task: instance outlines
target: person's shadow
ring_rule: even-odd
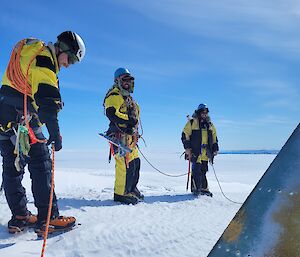
[[[0,240],[3,239],[8,239],[12,237],[14,236],[10,234],[9,234],[7,229],[7,225],[0,224]],[[0,243],[0,250],[4,248],[9,247],[15,244],[16,243]]]
[[[195,196],[191,194],[182,194],[178,195],[167,195],[149,196],[145,196],[144,202],[148,204],[152,204],[156,202],[163,202],[172,203],[186,201],[195,199]]]
[[[4,244],[0,243],[0,250],[7,247],[13,246],[15,243],[6,243]]]
[[[103,206],[108,207],[112,207],[122,204],[118,202],[115,202],[111,199],[101,201],[101,200],[76,199],[72,198],[59,198],[58,201],[59,209],[62,210],[68,210],[73,208],[80,209],[83,207],[99,207]],[[180,195],[164,195],[150,196],[146,196],[145,195],[144,200],[141,204],[145,203],[146,204],[152,204],[157,202],[161,202],[172,203],[186,201],[195,199],[195,196],[191,194],[182,194]]]

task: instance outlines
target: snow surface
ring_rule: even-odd
[[[112,201],[113,195],[114,173],[114,160],[111,164],[107,164],[107,152],[89,151],[68,151],[64,150],[56,154],[55,187],[61,214],[66,215],[74,215],[80,225],[75,229],[66,233],[48,239],[45,256],[74,257],[92,256],[111,257],[152,257],[156,256],[175,257],[203,257],[207,255],[238,210],[240,205],[232,203],[225,199],[221,193],[211,167],[208,176],[210,189],[214,194],[213,198],[203,196],[196,198],[186,191],[186,176],[177,178],[166,177],[151,168],[142,157],[142,167],[139,188],[145,196],[145,201],[135,206],[118,204]],[[243,202],[275,157],[274,155],[249,154],[245,155],[233,154],[217,155],[215,162],[215,169],[223,189],[227,196],[236,201]],[[14,236],[7,233],[7,223],[11,215],[4,196],[0,195],[0,256],[18,256],[27,257],[40,256],[43,241],[37,239],[33,231],[28,231]],[[186,173],[188,163],[179,158],[180,153],[172,153],[158,152],[154,154],[144,150],[145,154],[153,164],[167,173],[178,174]],[[28,207],[32,212],[36,212],[30,190],[30,179],[27,171],[23,182],[27,190],[29,203]]]

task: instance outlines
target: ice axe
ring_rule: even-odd
[[[188,191],[189,182],[190,174],[191,165],[191,161],[189,158],[188,163],[188,167],[187,178],[186,191]],[[190,115],[185,116],[187,117],[188,121],[190,121],[191,117],[190,119]]]
[[[188,169],[187,178],[186,191],[188,191],[189,182],[190,174],[190,170],[191,162],[189,158],[188,163]]]

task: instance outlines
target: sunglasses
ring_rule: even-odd
[[[134,81],[134,77],[130,76],[125,76],[120,78],[122,82],[127,82]]]

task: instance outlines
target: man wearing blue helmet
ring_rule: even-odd
[[[185,150],[186,158],[192,162],[192,180],[191,191],[196,195],[200,195],[200,194],[212,196],[212,194],[208,188],[208,184],[206,176],[206,172],[208,171],[208,161],[213,162],[214,156],[218,154],[219,149],[217,136],[216,129],[210,119],[208,115],[209,110],[206,104],[200,104],[197,109],[194,113],[192,118],[186,124],[183,130],[181,139]]]
[[[114,197],[114,201],[121,202],[127,204],[135,204],[142,200],[144,196],[140,192],[137,188],[139,178],[140,166],[140,159],[138,155],[137,142],[139,137],[138,128],[139,115],[140,115],[139,105],[135,102],[131,95],[134,89],[134,78],[127,68],[118,68],[114,74],[114,83],[106,95],[104,101],[105,113],[110,121],[109,128],[106,134],[111,137],[130,148],[133,152],[124,154],[121,150],[111,144],[111,154],[114,155],[116,163],[115,174]]]

